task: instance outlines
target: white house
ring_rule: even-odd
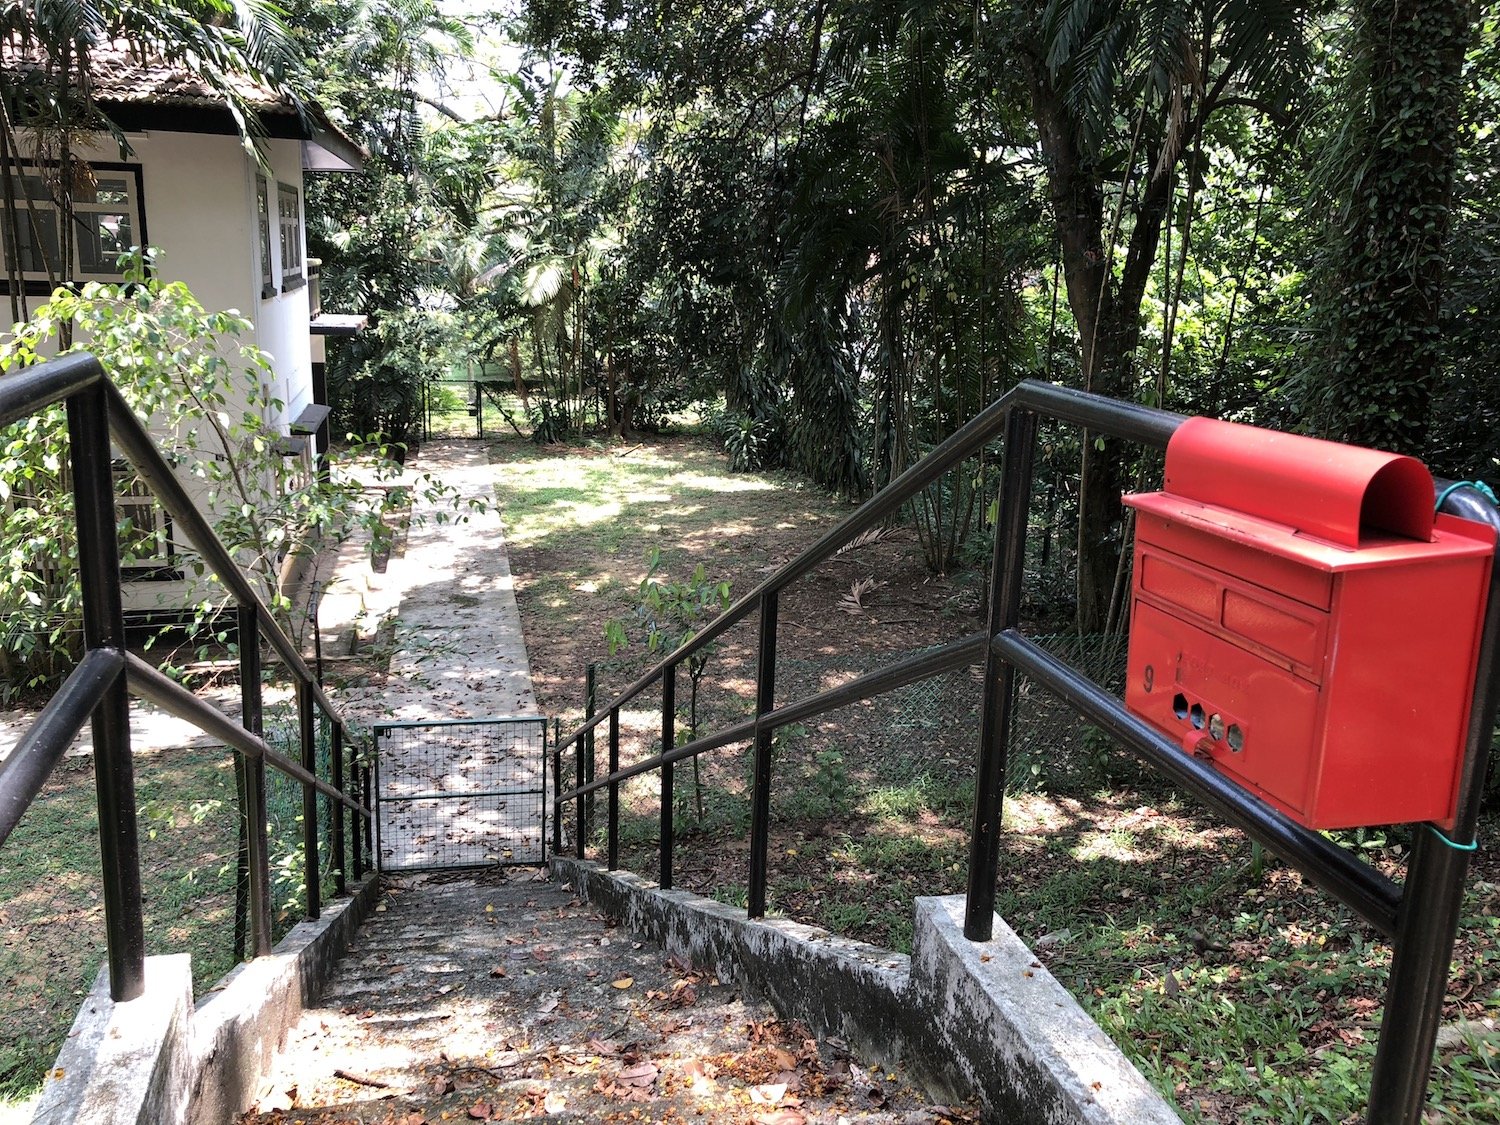
[[[130,151],[122,158],[115,138],[101,134],[95,149],[82,153],[93,171],[93,186],[75,192],[76,227],[73,274],[78,281],[119,279],[117,255],[132,246],[159,247],[162,278],[184,281],[207,310],[237,310],[254,324],[251,341],[270,357],[273,369],[271,396],[285,404],[268,422],[285,437],[290,469],[309,457],[309,443],[326,450],[326,408],[320,377],[315,380],[313,333],[349,334],[358,324],[349,318],[319,317],[304,243],[305,172],[357,170],[364,156],[358,145],[337,129],[316,105],[297,106],[260,86],[243,88],[264,129],[263,162],[248,151],[226,102],[202,82],[166,64],[141,61],[123,50],[94,52],[93,96],[104,113],[124,133]],[[23,167],[14,197],[32,210],[16,253],[28,294],[47,295],[47,274],[43,257],[58,261],[60,216],[38,169]],[[177,580],[169,538],[156,568],[137,568],[137,579]],[[159,583],[154,591],[127,591],[127,605],[142,610],[174,598]],[[160,513],[144,497],[128,511],[138,528],[160,527]],[[0,273],[0,288],[9,293],[9,272]],[[317,341],[317,376],[321,376],[321,340]],[[0,264],[7,250],[0,239]]]

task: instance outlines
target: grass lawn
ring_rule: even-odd
[[[0,1020],[0,1122],[37,1091],[105,957],[104,911],[100,888],[97,812],[92,755],[65,758],[0,853]],[[237,803],[231,752],[221,748],[178,748],[167,750],[137,749],[134,759],[141,843],[147,954],[191,953],[195,994],[200,996],[233,967]],[[268,770],[268,815],[271,827],[274,893],[279,906],[275,933],[278,938],[301,917],[300,786]],[[293,718],[270,704],[267,717],[269,737],[286,747]]]
[[[1363,1112],[1390,951],[1368,927],[1097,737],[1037,689],[1023,689],[1003,838],[1001,912],[1189,1121],[1355,1122]],[[728,473],[722,456],[699,438],[674,436],[632,446],[598,443],[561,450],[504,438],[492,450],[539,704],[569,724],[581,715],[586,663],[601,661],[601,701],[646,666],[639,646],[610,659],[603,636],[609,618],[631,619],[648,548],[659,547],[668,576],[684,579],[698,563],[741,595],[846,515],[849,509],[785,476]],[[780,732],[776,748],[770,883],[773,911],[893,948],[908,948],[914,895],[963,891],[979,701],[977,674],[965,670]],[[781,597],[778,701],[785,702],[877,667],[882,661],[982,629],[977,574],[930,575],[911,531],[901,528],[834,558]],[[1500,864],[1482,848],[1476,858],[1431,1093],[1430,1121],[1500,1122]],[[732,747],[702,761],[702,816],[690,768],[678,770],[677,885],[743,904],[747,850],[746,747]],[[700,686],[699,719],[705,731],[748,715],[753,692],[756,625],[752,619],[730,631],[714,652]],[[655,870],[657,788],[644,776],[624,787],[624,864],[648,876]],[[621,715],[625,764],[659,749],[659,695],[653,689]],[[1410,841],[1403,830],[1343,834],[1344,841],[1399,876]],[[1106,680],[1120,653],[1079,649],[1073,654]],[[687,707],[686,674],[677,687],[679,710]],[[1492,814],[1480,839],[1495,838]]]
[[[0,979],[6,982],[0,1005],[0,1103],[27,1098],[40,1083],[104,958],[104,913],[100,889],[97,816],[91,756],[65,758],[0,855]],[[142,811],[141,838],[148,952],[191,952],[196,989],[205,988],[232,967],[235,784],[228,752],[184,749],[136,755],[137,791]]]

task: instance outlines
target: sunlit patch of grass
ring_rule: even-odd
[[[0,1021],[0,1102],[24,1100],[38,1088],[103,960],[105,938],[93,769],[89,758],[66,758],[0,853]],[[135,758],[148,953],[191,952],[195,987],[204,990],[232,967],[235,826],[233,774],[224,751],[178,748],[168,753],[138,753]]]

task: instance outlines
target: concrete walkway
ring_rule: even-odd
[[[350,711],[374,721],[455,719],[537,714],[526,651],[507,557],[499,507],[494,494],[496,468],[488,463],[485,443],[453,440],[428,442],[410,462],[402,481],[420,490],[422,478],[430,478],[453,492],[439,501],[415,497],[403,552],[391,559],[385,574],[372,576],[355,561],[339,567],[323,600],[320,617],[325,637],[343,627],[356,603],[364,611],[372,602],[380,611],[397,613],[394,653],[385,690],[376,697],[350,698]],[[482,502],[488,507],[474,512],[469,502]]]
[[[463,866],[501,862],[541,862],[545,813],[544,721],[538,714],[494,489],[495,473],[482,442],[452,440],[427,443],[409,464],[402,482],[414,487],[410,526],[402,549],[382,575],[371,575],[358,558],[342,559],[319,611],[323,634],[368,630],[371,606],[395,615],[394,652],[380,690],[345,693],[346,714],[364,725],[413,724],[388,731],[379,739],[380,847],[382,866],[388,870]],[[440,483],[446,491],[440,499],[420,496],[428,480]]]

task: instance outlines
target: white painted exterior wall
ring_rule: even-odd
[[[208,311],[235,309],[254,323],[253,341],[271,360],[274,372],[273,396],[286,404],[279,418],[266,419],[282,432],[312,400],[308,289],[305,284],[283,292],[276,211],[276,184],[282,183],[297,189],[300,207],[303,195],[301,148],[297,140],[268,140],[272,259],[278,293],[262,299],[256,200],[256,176],[260,169],[236,137],[155,131],[133,136],[134,160],[142,166],[142,208],[147,242],[163,250],[159,271],[164,279],[184,282]],[[298,224],[305,262],[305,230]]]
[[[290,139],[264,140],[268,167],[253,159],[236,136],[155,131],[130,134],[132,155],[123,162],[141,168],[140,205],[144,243],[159,249],[158,272],[162,280],[184,282],[204,308],[211,312],[235,310],[254,326],[242,341],[262,349],[271,364],[270,396],[284,405],[263,412],[265,422],[275,431],[287,435],[291,423],[312,400],[309,290],[306,283],[305,218],[301,142]],[[123,590],[126,612],[180,611],[202,600],[219,600],[223,589],[203,578],[165,579],[127,580]],[[297,189],[303,280],[290,287],[283,284],[277,202],[277,183]],[[263,298],[256,190],[258,174],[267,177],[270,201],[270,242],[275,294]],[[249,408],[250,388],[247,381],[241,396],[228,395],[230,415]],[[90,155],[101,162],[120,163],[118,152],[111,141]],[[208,497],[197,478],[183,477],[201,507],[208,508]],[[306,453],[285,463],[289,473],[307,472],[311,463]]]

